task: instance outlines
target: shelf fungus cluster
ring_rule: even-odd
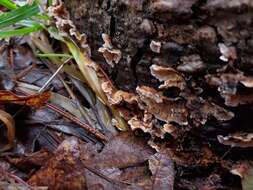
[[[232,112],[227,110],[208,99],[205,99],[199,96],[188,86],[184,76],[174,69],[170,67],[166,67],[157,65],[152,65],[150,68],[150,73],[162,83],[157,88],[146,86],[137,86],[135,93],[126,92],[121,90],[117,90],[110,85],[110,82],[106,82],[102,84],[102,88],[107,96],[110,103],[112,105],[118,110],[123,118],[127,120],[132,130],[141,129],[143,132],[148,133],[153,137],[164,138],[166,133],[171,135],[175,139],[180,132],[185,131],[193,127],[198,127],[205,124],[210,119],[214,118],[218,121],[222,122],[231,120],[234,116]],[[175,97],[166,96],[166,91],[172,91],[172,88],[176,88],[181,92]]]

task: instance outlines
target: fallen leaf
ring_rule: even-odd
[[[36,152],[25,155],[19,158],[10,158],[7,160],[18,168],[22,169],[23,170],[29,170],[27,171],[34,169],[35,167],[39,167],[43,166],[46,162],[52,155],[52,153],[45,149],[41,149],[41,150]]]
[[[172,160],[166,154],[162,153],[156,153],[155,155],[151,156],[151,158],[149,160],[149,167],[152,173],[152,177],[153,183],[151,189],[168,190],[173,190],[174,188],[174,181],[175,175],[174,164]]]
[[[69,189],[73,189],[80,190],[86,189],[85,183],[84,170],[80,160],[81,152],[79,143],[77,139],[73,137],[67,139],[59,146],[55,152],[53,157],[47,161],[43,167],[32,176],[28,181],[29,184],[36,186],[47,186],[49,190]]]
[[[95,170],[97,174],[86,169],[86,177],[87,185],[88,189],[96,189],[101,188],[105,190],[120,189],[144,189],[139,187],[145,186],[150,183],[150,178],[144,173],[138,174],[141,178],[136,178],[135,174],[129,173],[132,167],[138,167],[143,164],[154,154],[154,150],[147,145],[147,141],[140,137],[136,137],[132,132],[125,132],[118,135],[111,140],[104,148],[100,153],[96,153],[87,159],[82,161],[87,165]],[[102,175],[107,177],[101,177]]]
[[[205,167],[209,165],[217,162],[219,158],[216,155],[207,145],[203,144],[193,144],[195,143],[191,141],[190,140],[191,144],[187,145],[189,147],[182,147],[183,142],[177,142],[181,140],[179,139],[175,139],[168,144],[161,144],[151,139],[148,143],[153,148],[158,152],[164,153],[168,154],[169,158],[173,160],[175,164],[188,167],[191,166],[201,166]]]
[[[46,92],[39,94],[27,96],[19,96],[10,91],[8,91],[0,90],[0,103],[14,103],[23,105],[39,107],[43,105],[45,102],[49,100],[50,96],[50,92]]]
[[[104,168],[102,167],[113,168],[122,168],[136,165],[144,162],[149,159],[150,156],[153,155],[154,151],[146,144],[147,141],[141,138],[136,137],[133,133],[129,132],[125,132],[118,135],[111,140],[104,148],[101,153],[100,153],[90,160],[91,162],[90,164],[94,165],[98,168]]]

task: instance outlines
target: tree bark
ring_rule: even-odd
[[[150,74],[150,66],[155,63],[161,65],[172,66],[176,66],[184,61],[183,57],[191,55],[198,55],[203,62],[208,65],[209,70],[224,65],[223,61],[218,58],[222,55],[219,50],[218,43],[224,43],[228,46],[235,45],[238,55],[237,66],[247,72],[251,73],[253,68],[252,49],[253,44],[252,37],[253,30],[252,19],[252,11],[253,5],[251,1],[235,0],[233,1],[227,0],[163,0],[73,0],[65,2],[71,14],[71,16],[80,31],[86,33],[92,50],[92,57],[101,64],[118,87],[124,90],[134,90],[137,86],[142,84],[156,86],[157,82]],[[119,63],[113,68],[106,64],[104,59],[97,49],[102,46],[103,42],[101,35],[103,33],[110,35],[114,47],[122,51],[123,56]],[[158,53],[151,51],[150,46],[151,41],[161,42],[161,51]]]
[[[80,31],[87,34],[89,44],[91,48],[92,58],[101,65],[116,86],[120,89],[130,92],[135,92],[136,87],[144,85],[158,89],[161,82],[151,74],[150,65],[164,66],[168,68],[173,68],[185,78],[188,87],[197,95],[190,101],[186,95],[182,96],[189,110],[190,119],[189,126],[194,124],[194,120],[199,119],[203,128],[191,128],[182,141],[188,149],[198,152],[194,149],[195,145],[208,144],[219,155],[222,160],[229,150],[217,140],[217,136],[221,134],[226,135],[237,132],[252,132],[252,114],[253,94],[252,90],[253,84],[252,80],[253,70],[253,2],[249,0],[72,0],[65,3],[70,12],[72,19]],[[98,50],[103,44],[102,33],[108,34],[112,41],[113,48],[118,49],[122,52],[122,59],[113,67],[107,64],[103,56]],[[178,165],[177,172],[194,173],[189,177],[197,184],[198,182],[193,180],[196,176],[202,177],[203,172],[209,172],[208,182],[200,189],[212,189],[210,185],[215,175],[210,174],[210,169],[204,169],[197,166],[190,166],[186,169]],[[231,112],[235,115],[234,119],[226,123],[222,115],[213,110],[214,103]],[[237,148],[228,158],[234,161],[245,159],[253,160],[253,156]],[[219,175],[225,177],[224,182],[231,189],[240,189],[237,179],[227,172],[224,176],[221,171]],[[178,92],[172,87],[162,92],[164,96],[174,98],[178,96]],[[182,180],[177,185],[177,187],[186,185]],[[210,112],[217,120],[209,118]],[[210,80],[210,75],[215,77]],[[212,84],[217,85],[213,89]],[[193,172],[191,167],[196,168]],[[204,104],[209,101],[213,103]],[[219,180],[216,175],[215,180]],[[244,107],[239,106],[242,103]],[[231,117],[231,114],[226,116]]]

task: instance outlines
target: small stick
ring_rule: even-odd
[[[58,77],[63,84],[67,91],[70,96],[78,108],[83,117],[84,121],[90,125],[94,125],[94,121],[91,120],[88,115],[83,108],[80,102],[73,92],[68,85],[64,80],[62,76],[59,73]],[[53,68],[53,67],[50,62],[45,62],[45,63],[52,72],[55,72]]]
[[[100,132],[94,128],[93,128],[79,120],[78,118],[71,114],[52,104],[48,103],[47,102],[46,107],[47,107],[56,112],[60,114],[66,118],[70,120],[86,130],[87,131],[95,136],[99,139],[105,142],[109,141],[108,140],[108,138]]]
[[[95,169],[90,167],[82,162],[82,165],[88,170],[93,173],[102,178],[110,183],[117,185],[126,185],[130,186],[128,185],[134,185],[131,183],[122,181],[118,181],[114,179],[112,179],[106,176]]]

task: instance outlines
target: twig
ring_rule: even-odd
[[[78,99],[70,88],[68,84],[64,81],[63,77],[60,74],[57,76],[63,84],[66,89],[72,100],[76,105],[83,117],[84,121],[90,125],[95,125],[94,121],[91,120],[86,112],[83,108],[80,101]],[[52,72],[55,72],[53,67],[50,62],[45,62],[45,63]]]
[[[48,103],[47,102],[46,107],[47,107],[56,112],[60,114],[66,118],[70,120],[86,130],[87,131],[95,136],[99,139],[105,142],[109,141],[108,140],[108,138],[100,132],[94,128],[93,128],[79,120],[78,118],[71,114],[52,104]]]
[[[125,181],[120,181],[113,179],[110,178],[106,176],[100,172],[95,169],[88,166],[82,162],[82,164],[86,169],[100,177],[111,183],[119,185],[133,185],[132,183],[124,182]]]

